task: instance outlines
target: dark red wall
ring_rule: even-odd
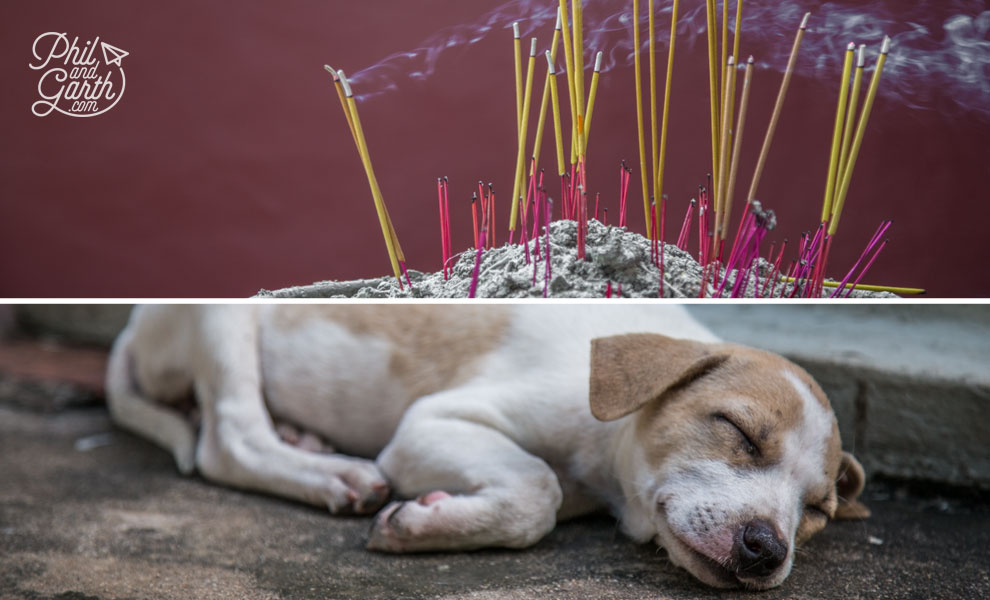
[[[324,62],[354,73],[395,52],[417,48],[440,29],[475,23],[500,3],[448,0],[169,2],[6,2],[0,10],[0,63],[4,87],[0,105],[0,295],[8,297],[201,297],[250,295],[260,288],[385,274],[390,270],[367,184]],[[983,111],[958,107],[957,91],[902,80],[892,83],[901,93],[878,98],[832,257],[832,276],[842,276],[883,217],[895,220],[888,246],[868,277],[870,282],[925,287],[935,296],[990,296],[983,236],[990,211],[985,181],[990,150],[990,120]],[[491,34],[475,44],[456,46],[439,55],[434,74],[418,82],[396,72],[397,89],[360,102],[360,111],[381,186],[412,268],[437,270],[440,259],[434,178],[448,174],[452,189],[455,249],[471,245],[469,197],[479,178],[496,183],[504,240],[514,151],[515,122],[510,31],[499,21]],[[839,51],[818,68],[819,57],[802,57],[802,74],[795,78],[759,195],[779,215],[780,228],[769,240],[796,236],[818,224],[834,107]],[[27,67],[36,35],[61,30],[88,40],[96,36],[126,51],[127,93],[109,113],[90,119],[31,115],[39,75]],[[678,44],[666,190],[672,200],[668,236],[675,236],[685,204],[710,168],[706,53],[703,40],[684,30]],[[602,78],[589,153],[589,184],[615,212],[619,159],[638,164],[631,71],[623,56]],[[739,194],[747,187],[781,76],[774,68],[757,70],[745,140]],[[946,2],[910,17],[928,16],[933,39],[943,39],[942,22],[975,2]],[[630,226],[643,229],[637,172],[630,195]],[[768,53],[766,37],[747,47],[744,36],[743,54]],[[780,31],[774,48],[789,48],[794,29]],[[552,136],[547,138],[544,164],[553,165]],[[552,25],[536,30],[544,48]],[[543,62],[539,62],[536,90],[542,89]],[[683,0],[683,11],[699,3]]]

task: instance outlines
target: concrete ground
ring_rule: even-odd
[[[529,550],[395,556],[370,553],[363,549],[369,518],[334,518],[323,511],[277,499],[216,487],[197,477],[180,477],[166,452],[113,427],[99,398],[99,353],[69,356],[25,346],[0,361],[0,599],[223,598],[575,598],[704,598],[752,596],[743,592],[725,593],[707,589],[670,563],[654,545],[636,545],[618,533],[614,520],[604,516],[564,523]],[[913,490],[904,484],[873,481],[864,495],[875,516],[866,521],[834,523],[801,550],[792,575],[780,588],[758,594],[762,598],[990,598],[990,502],[985,495],[940,489]],[[64,381],[54,382],[43,357],[55,353]]]

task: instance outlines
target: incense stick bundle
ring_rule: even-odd
[[[848,104],[848,108],[840,153],[837,177],[837,181],[842,181],[846,164],[848,160],[850,145],[853,131],[858,100],[861,90],[863,75],[865,64],[865,44],[860,44],[858,51],[858,56],[852,91],[850,97]]]
[[[781,113],[785,97],[794,72],[799,49],[811,14],[810,12],[804,15],[796,35],[774,107],[771,118],[747,196],[747,203],[755,198],[760,180],[766,163],[770,148]]]
[[[750,56],[747,62],[744,78],[742,96],[736,129],[726,196],[723,221],[720,228],[723,242],[725,239],[731,217],[731,211],[738,170],[742,141],[751,85],[754,58]]]
[[[833,137],[831,149],[827,183],[821,218],[821,222],[827,221],[832,212],[832,208],[835,195],[836,179],[843,128],[849,89],[849,83],[856,45],[850,41],[847,47],[840,83],[840,89],[838,103],[833,131]]]
[[[882,44],[880,54],[871,81],[858,123],[847,164],[844,169],[843,178],[836,194],[829,229],[829,235],[834,235],[838,225],[844,205],[855,165],[865,134],[866,129],[879,86],[880,80],[890,47],[891,41],[890,37],[885,37]]]
[[[344,93],[344,101],[345,115],[350,117],[351,130],[369,182],[375,207],[386,244],[393,273],[401,286],[400,259],[397,251],[398,241],[390,218],[387,212],[372,165],[356,104],[350,85],[342,71],[335,72],[328,66],[324,66],[341,85]]]
[[[533,77],[537,42],[536,38],[532,38],[530,56],[527,71],[524,96],[522,124],[519,133],[519,138],[515,176],[510,219],[510,233],[515,231],[520,203],[520,195],[522,187],[525,159],[525,146],[531,102]]]

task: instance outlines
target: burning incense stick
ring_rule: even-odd
[[[860,44],[858,51],[858,56],[852,91],[849,98],[848,107],[839,159],[838,171],[836,180],[842,182],[846,164],[848,160],[849,149],[852,137],[858,100],[861,91],[862,81],[865,64],[865,44]]]
[[[877,93],[882,72],[890,49],[891,41],[890,37],[885,37],[882,44],[880,54],[871,81],[858,123],[847,164],[844,170],[843,179],[836,195],[829,230],[829,235],[834,235],[838,225],[845,202],[856,161],[864,138],[865,132]]]
[[[723,221],[721,228],[723,241],[726,235],[731,217],[731,211],[741,151],[746,114],[748,109],[748,103],[754,62],[754,58],[750,55],[745,71],[741,102],[736,129],[726,196]]]
[[[637,119],[637,126],[642,187],[645,222],[649,225],[650,219],[650,198],[648,182],[648,171],[646,163],[646,154],[644,132],[644,115],[642,99],[641,65],[640,50],[639,13],[639,0],[633,0],[634,61],[635,88]],[[652,232],[647,233],[648,240]]]
[[[366,173],[388,252],[394,275],[399,282],[400,288],[402,284],[398,255],[396,249],[397,238],[386,211],[384,203],[372,165],[356,104],[348,81],[342,71],[338,71],[337,75],[344,91],[348,110],[352,120],[354,138]]]
[[[525,145],[531,101],[533,76],[535,62],[537,39],[532,37],[530,57],[527,72],[524,96],[522,125],[520,131],[513,193],[509,232],[515,232],[521,198],[520,197],[524,170],[525,156]]]
[[[795,68],[799,49],[803,39],[811,13],[806,13],[803,18],[798,30],[781,84],[764,141],[747,197],[747,202],[755,198],[760,180],[765,166],[769,151],[780,116],[785,97]]]
[[[517,121],[517,132],[521,130],[522,122],[523,96],[523,89],[521,47],[521,40],[519,26],[518,22],[514,22],[512,25],[514,40],[513,44],[514,48],[514,65]]]
[[[584,132],[582,137],[584,146],[581,152],[582,156],[586,155],[591,128],[591,124],[600,75],[603,54],[600,50],[597,54],[593,73],[584,123]]]
[[[836,177],[838,170],[840,148],[849,89],[849,83],[856,45],[850,41],[847,47],[840,83],[840,90],[834,126],[827,182],[821,218],[821,222],[826,222],[832,213],[832,208],[835,197]]]

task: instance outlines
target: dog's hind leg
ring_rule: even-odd
[[[333,512],[369,512],[375,510],[388,498],[388,485],[373,461],[336,454],[318,454],[294,447],[279,439],[262,397],[261,367],[258,347],[257,308],[249,306],[202,307],[196,329],[199,340],[193,361],[196,366],[196,393],[202,409],[202,427],[196,457],[197,468],[209,479],[232,486],[259,491],[327,507]]]
[[[408,552],[446,550],[467,550],[488,547],[524,547],[534,544],[553,528],[562,502],[562,491],[556,475],[547,463],[524,450],[500,430],[498,416],[463,409],[474,400],[481,400],[482,393],[462,393],[452,402],[438,402],[444,394],[424,399],[410,410],[393,439],[377,460],[399,495],[417,499],[390,504],[376,516],[368,544],[369,549],[391,552]],[[436,405],[460,407],[449,412],[435,410]]]
[[[134,371],[133,358],[135,331],[134,327],[128,327],[116,340],[109,357],[106,381],[107,404],[113,420],[116,424],[148,439],[171,453],[180,472],[185,475],[191,474],[195,467],[195,454],[197,439],[195,427],[181,414],[146,397],[138,385]]]

